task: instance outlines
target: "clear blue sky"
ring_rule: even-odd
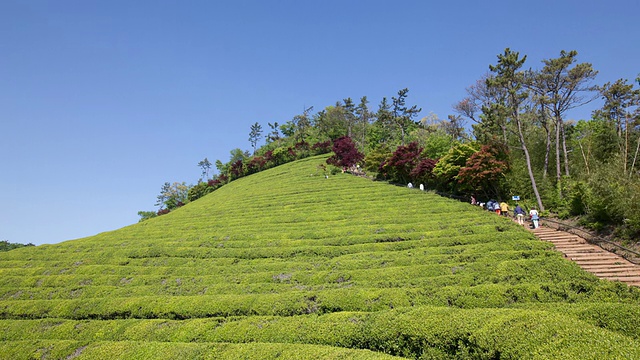
[[[348,1],[181,1],[1,0],[0,5],[0,240],[33,244],[53,243],[92,235],[138,222],[138,210],[154,210],[155,198],[164,182],[196,182],[201,172],[196,163],[203,159],[228,161],[231,148],[249,149],[248,134],[251,123],[285,122],[310,105],[317,111],[348,96],[356,100],[366,94],[374,111],[383,96],[392,97],[400,88],[410,88],[408,104],[423,107],[422,117],[432,112],[443,118],[452,113],[451,105],[465,97],[465,89],[483,75],[507,46],[528,56],[526,67],[540,68],[540,60],[557,57],[561,50],[578,50],[578,62],[590,62],[598,72],[597,84],[624,78],[633,80],[640,71],[639,1]],[[573,118],[587,118],[597,102],[571,113]]]

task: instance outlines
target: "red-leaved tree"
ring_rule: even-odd
[[[412,180],[411,173],[421,161],[421,153],[423,149],[419,147],[418,142],[413,142],[405,146],[399,146],[391,156],[380,165],[380,172],[391,181],[393,181],[405,184]]]
[[[494,144],[492,145],[485,145],[468,159],[465,166],[461,168],[457,177],[458,182],[464,186],[467,190],[484,194],[487,197],[501,197],[504,183],[504,175],[509,169],[505,146]]]
[[[337,167],[348,168],[355,165],[359,163],[363,160],[364,156],[361,152],[358,151],[354,143],[350,137],[346,136],[334,140],[332,150],[335,154],[326,160],[328,164],[333,165]]]
[[[421,159],[414,169],[410,172],[410,176],[412,180],[417,184],[423,184],[428,187],[433,187],[435,180],[435,175],[433,174],[433,170],[438,160],[434,159],[424,158],[426,159]]]

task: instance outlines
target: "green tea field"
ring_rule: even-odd
[[[318,167],[327,157],[322,156],[304,159],[236,180],[212,193],[168,214],[114,231],[59,244],[28,247],[0,253],[0,359],[518,359],[640,359],[640,289],[599,279],[584,271],[518,225],[473,206],[414,189],[408,189],[345,174],[324,177]]]

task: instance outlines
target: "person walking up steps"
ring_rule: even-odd
[[[533,224],[534,228],[535,229],[539,227],[539,215],[538,211],[534,208],[532,208],[529,213],[530,216]]]
[[[503,201],[504,202],[501,202],[499,206],[500,206],[500,211],[502,216],[508,216],[508,212],[509,208],[507,203]]]
[[[514,210],[514,212],[516,216],[517,221],[519,225],[524,225],[524,223],[525,211],[518,204]]]

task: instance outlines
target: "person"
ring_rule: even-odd
[[[499,212],[499,207],[497,201],[490,199],[486,204],[487,210],[490,211],[496,211],[496,207],[497,208]]]
[[[517,205],[515,209],[514,210],[518,224],[523,225],[524,225],[524,220],[525,212],[520,205]]]
[[[529,213],[530,216],[533,224],[533,228],[535,229],[538,228],[539,224],[539,215],[538,211],[534,208],[532,208]]]
[[[501,215],[506,216],[508,216],[508,209],[509,211],[508,204],[504,201],[500,203],[500,209]]]
[[[497,214],[500,215],[500,206],[498,202],[499,201],[494,200],[490,200],[491,206],[492,207],[488,209],[491,211],[493,211]]]
[[[477,202],[475,196],[472,195],[471,198],[471,205],[477,205]]]
[[[420,188],[421,191],[424,191],[425,189],[424,184],[420,184],[419,188]]]
[[[408,184],[408,188],[413,188],[413,185],[410,181]]]

